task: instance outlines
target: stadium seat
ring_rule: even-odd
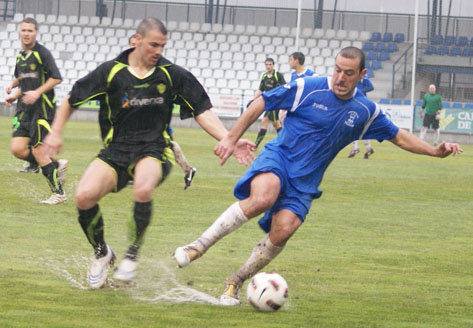
[[[469,46],[472,47],[473,47],[473,36],[470,41],[470,42]]]
[[[199,22],[191,22],[189,26],[189,31],[192,32],[196,32],[200,31],[201,26]]]
[[[454,36],[445,36],[444,42],[443,44],[447,46],[450,46],[455,44],[456,42],[456,37]]]
[[[422,106],[423,105],[423,101],[421,100],[417,100],[415,104],[415,106]]]
[[[428,45],[424,53],[426,55],[432,55],[437,54],[437,47],[436,47],[432,45]]]
[[[340,41],[338,40],[333,39],[329,41],[329,43],[328,47],[331,49],[336,49],[340,48]]]
[[[336,31],[333,29],[328,29],[325,31],[324,38],[325,38],[329,40],[334,39],[336,36]]]
[[[451,46],[449,53],[450,56],[457,56],[461,55],[461,48],[456,46],[452,47]]]
[[[211,32],[214,33],[222,33],[223,27],[222,29],[222,25],[218,24],[213,24],[211,27]]]
[[[377,52],[375,51],[369,51],[366,55],[366,60],[376,60],[377,58]]]
[[[235,24],[233,33],[237,35],[239,35],[244,34],[245,30],[245,26],[243,25],[236,25]]]
[[[379,101],[379,104],[390,104],[390,103],[389,99],[385,98],[381,98]]]
[[[66,43],[66,51],[68,52],[75,53],[77,50],[77,44],[75,43]]]
[[[35,19],[39,25],[40,24],[45,23],[46,19],[46,18],[45,14],[36,14],[35,17]]]
[[[268,27],[264,25],[258,25],[255,34],[258,35],[262,36],[267,35],[268,31]]]
[[[383,36],[383,42],[392,42],[393,40],[393,34],[390,32],[385,32]]]
[[[401,43],[405,41],[405,37],[404,33],[396,33],[395,37],[394,38],[394,42],[399,43]]]
[[[222,33],[229,34],[233,33],[234,29],[234,25],[232,24],[224,24],[222,28]]]
[[[450,108],[450,102],[442,102],[442,107],[445,108]]]
[[[264,46],[267,45],[268,45],[272,43],[271,38],[272,37],[266,36],[262,36],[260,42],[260,44]]]
[[[382,68],[382,64],[381,62],[377,60],[373,60],[371,66],[372,69],[375,70],[380,69]]]
[[[300,36],[303,38],[309,38],[311,37],[313,33],[313,29],[311,28],[303,28],[301,31]]]
[[[377,42],[375,46],[375,50],[378,52],[380,52],[385,51],[386,47],[385,43],[383,42]]]
[[[439,46],[437,54],[441,56],[446,55],[449,53],[449,48],[446,46]]]
[[[362,49],[365,53],[366,52],[370,51],[375,50],[375,44],[372,42],[365,42],[362,47]]]
[[[378,53],[378,58],[376,58],[380,61],[386,61],[390,60],[390,56],[388,52],[383,51]]]
[[[367,70],[366,77],[369,78],[373,78],[374,76],[374,72],[371,68],[367,68]]]
[[[391,102],[391,104],[396,105],[401,105],[402,103],[401,99],[392,99]]]
[[[466,103],[468,104],[465,104],[464,109],[473,109],[473,104],[470,103]]]
[[[12,22],[16,23],[20,23],[23,19],[24,17],[22,13],[18,13],[17,11],[14,16]]]
[[[473,55],[473,53],[472,49],[468,47],[464,47],[462,51],[461,56],[465,57],[469,57]]]
[[[378,42],[381,41],[381,33],[379,32],[373,32],[371,35],[370,41],[374,42]]]
[[[322,29],[315,29],[314,28],[312,37],[316,39],[319,39],[323,37],[324,35],[324,30]]]
[[[405,105],[411,105],[411,100],[407,99],[408,100],[404,100],[403,103]]]
[[[463,104],[461,103],[456,102],[452,104],[452,108],[463,109]]]
[[[9,32],[17,32],[17,28],[16,24],[10,23],[8,25],[7,23],[6,31]]]
[[[336,32],[336,38],[340,40],[346,40],[348,36],[348,31],[341,29]]]
[[[133,29],[135,28],[134,24],[134,20],[129,18],[125,18],[123,21],[123,26],[121,27],[126,28]]]
[[[434,45],[442,45],[443,43],[443,36],[441,35],[435,35],[432,37],[431,44]]]
[[[465,36],[461,36],[457,39],[456,46],[461,47],[467,46],[468,42],[468,38]]]
[[[87,16],[80,16],[78,22],[78,24],[84,26],[89,24],[89,17]]]
[[[399,48],[398,47],[396,43],[391,43],[393,42],[389,43],[388,42],[386,49],[387,52],[392,53],[398,51]]]
[[[118,28],[123,26],[123,19],[119,17],[114,17],[110,25],[110,26],[114,28]]]
[[[74,15],[72,16],[67,16],[67,24],[72,25],[77,25],[79,21],[79,17]]]

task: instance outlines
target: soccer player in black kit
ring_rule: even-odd
[[[98,203],[106,194],[118,191],[125,187],[130,179],[134,179],[133,190],[134,207],[132,223],[133,227],[131,244],[114,274],[115,279],[127,282],[134,279],[137,266],[137,255],[152,214],[152,193],[155,187],[165,179],[170,170],[173,157],[168,140],[164,135],[171,119],[173,104],[180,105],[180,119],[193,117],[206,132],[219,141],[228,133],[219,119],[210,109],[212,105],[208,96],[198,80],[188,71],[160,56],[167,41],[167,30],[162,22],[154,18],[146,18],[138,25],[136,37],[136,47],[126,50],[115,59],[104,63],[75,83],[69,95],[59,108],[50,133],[45,141],[49,151],[55,155],[61,149],[63,127],[74,109],[86,101],[93,99],[100,100],[99,120],[104,147],[88,167],[82,177],[77,188],[76,197],[80,224],[94,250],[95,257],[92,261],[88,276],[89,285],[94,289],[102,287],[106,283],[108,267],[115,259],[113,251],[105,242],[103,218]],[[255,145],[249,141],[245,140],[236,146],[236,158],[242,165],[252,161]]]
[[[11,106],[14,101],[18,99],[16,111],[13,121],[13,132],[10,147],[13,155],[30,163],[29,169],[23,172],[38,172],[39,165],[46,179],[53,194],[47,199],[40,202],[44,204],[58,204],[66,202],[66,196],[62,187],[68,163],[66,160],[57,161],[49,156],[44,150],[42,143],[50,128],[50,124],[54,117],[56,108],[55,101],[54,87],[62,81],[61,75],[51,54],[47,49],[36,41],[38,30],[37,22],[32,18],[26,17],[21,24],[19,33],[23,50],[18,54],[15,70],[15,80],[5,89],[8,95],[5,100],[7,106]],[[18,87],[15,93],[11,94],[12,89]]]
[[[274,60],[271,58],[266,58],[265,63],[266,73],[263,74],[260,84],[259,89],[257,91],[253,100],[259,97],[261,93],[272,89],[278,86],[285,84],[286,82],[282,74],[274,70]],[[264,138],[266,134],[270,120],[278,133],[282,127],[279,118],[279,110],[273,111],[267,111],[262,119],[260,129],[258,133],[256,141],[255,141],[257,148]]]

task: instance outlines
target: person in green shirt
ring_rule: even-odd
[[[439,126],[440,116],[440,112],[442,109],[442,99],[436,92],[436,87],[432,83],[429,87],[429,93],[424,96],[423,103],[419,114],[420,118],[424,117],[423,121],[423,125],[420,134],[420,139],[423,140],[427,131],[431,125],[434,130],[434,143],[435,147],[438,144],[440,136]],[[425,116],[424,113],[424,108],[425,110]]]

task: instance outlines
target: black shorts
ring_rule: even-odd
[[[433,127],[431,128],[435,130],[439,129],[439,120],[435,118],[436,116],[436,114],[425,114],[423,121],[423,127],[427,127],[428,129],[431,125]]]
[[[101,150],[97,157],[111,167],[116,172],[117,182],[114,192],[118,192],[126,186],[130,180],[134,180],[134,169],[137,162],[142,158],[149,157],[154,159],[161,163],[162,171],[162,177],[158,184],[158,185],[162,183],[170,173],[174,160],[173,154],[170,148],[165,148],[164,151],[154,144],[145,144],[147,145],[133,147],[133,150],[129,147],[123,147],[121,150],[116,147],[108,147]]]
[[[13,119],[13,127],[12,138],[30,138],[30,142],[29,144],[33,147],[35,147],[41,143],[49,132],[50,128],[51,121],[39,118],[30,120],[22,120],[24,112],[20,112],[15,115]]]
[[[272,122],[277,122],[279,119],[279,110],[272,110],[270,111],[266,111],[264,115],[264,117],[266,117]]]

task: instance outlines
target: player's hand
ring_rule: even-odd
[[[12,86],[10,85],[8,85],[5,90],[7,94],[10,94],[12,90]]]
[[[458,144],[454,143],[451,143],[443,142],[435,148],[436,156],[442,158],[444,158],[450,155],[455,156],[456,154],[460,154],[464,151],[463,150]]]
[[[34,104],[41,95],[40,93],[35,90],[31,90],[26,92],[25,92],[22,98],[22,102],[29,105]]]
[[[17,99],[12,96],[9,96],[5,98],[5,103],[7,107],[9,107],[13,104],[12,103]]]
[[[246,166],[254,161],[255,157],[253,151],[257,150],[256,149],[256,145],[252,142],[248,140],[244,139],[240,139],[235,146],[233,154],[239,163],[240,164],[242,164]]]
[[[419,117],[422,118],[423,117],[423,113],[421,112],[419,112]]]
[[[57,134],[52,131],[48,133],[43,142],[44,147],[45,147],[48,154],[53,156],[59,154],[62,150],[63,141],[61,135]]]

